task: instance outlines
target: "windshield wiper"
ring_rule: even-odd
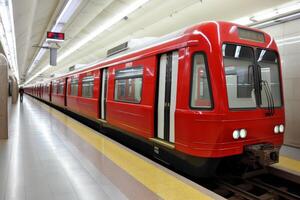
[[[263,83],[265,89],[265,93],[267,98],[268,106],[268,112],[265,114],[268,116],[273,116],[275,112],[275,109],[273,96],[271,90],[267,81],[263,80],[261,80],[261,83]]]
[[[257,105],[257,106],[261,105],[261,76],[259,72],[260,70],[257,68],[260,66],[250,65],[248,67],[248,75],[250,75],[249,72],[252,68],[253,79],[253,83],[255,92],[255,97]],[[249,76],[248,79],[249,81]]]

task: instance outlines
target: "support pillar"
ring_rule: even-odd
[[[0,139],[8,139],[8,104],[7,106],[8,100],[8,63],[5,56],[2,54],[0,54]]]
[[[14,77],[13,76],[12,83],[12,104],[16,104],[18,100],[18,96],[19,92],[18,89],[19,91],[17,79]]]

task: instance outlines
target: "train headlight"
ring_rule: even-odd
[[[282,133],[284,132],[284,128],[285,129],[283,124],[282,123],[279,127],[279,132]]]
[[[274,128],[274,133],[277,134],[279,133],[279,126],[277,124]]]
[[[237,140],[238,138],[239,140],[240,135],[240,131],[238,130],[234,130],[233,133],[233,139]]]
[[[245,138],[247,137],[247,130],[245,129],[241,129],[239,133],[240,137],[244,139]]]

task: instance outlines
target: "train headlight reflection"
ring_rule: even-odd
[[[284,132],[284,128],[285,129],[283,124],[282,123],[279,127],[279,132],[282,133]]]
[[[247,130],[245,129],[241,129],[239,133],[240,137],[244,139],[245,138],[247,137]]]
[[[237,140],[238,138],[239,140],[240,134],[239,130],[234,130],[233,133],[233,139]]]
[[[279,133],[279,126],[277,124],[274,128],[274,133],[277,134]]]

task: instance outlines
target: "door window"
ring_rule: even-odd
[[[207,68],[204,55],[201,53],[195,53],[193,59],[192,72],[192,76],[191,97],[191,101],[190,103],[192,108],[212,108],[211,95],[209,84],[209,81]]]

